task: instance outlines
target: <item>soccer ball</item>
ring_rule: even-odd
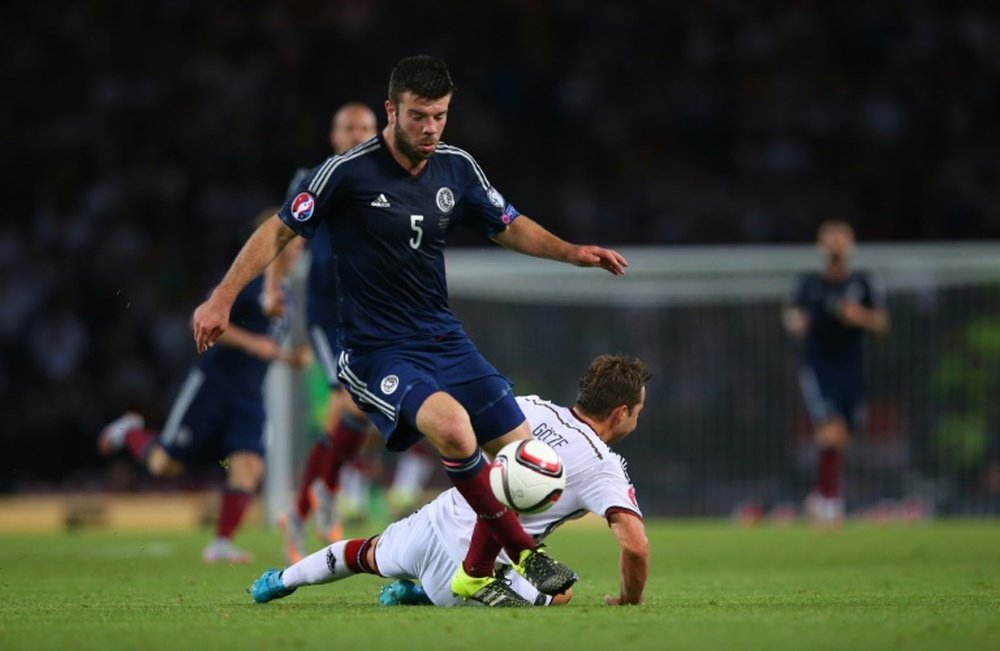
[[[551,446],[534,439],[516,441],[508,444],[499,451],[490,469],[490,485],[498,500],[518,513],[532,514],[544,511],[559,499],[565,487],[565,470],[561,459]]]

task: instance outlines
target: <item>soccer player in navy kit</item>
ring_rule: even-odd
[[[336,278],[330,260],[332,253],[327,234],[321,229],[309,244],[310,262],[308,275],[306,308],[310,343],[330,386],[325,427],[326,436],[313,444],[307,456],[295,504],[278,518],[285,541],[285,556],[294,563],[305,555],[306,520],[314,512],[317,532],[327,544],[338,541],[343,533],[336,503],[340,486],[341,470],[357,459],[366,440],[369,418],[355,404],[337,376],[337,302],[330,299],[336,296]],[[377,120],[373,111],[361,102],[350,102],[340,107],[332,116],[329,140],[335,154],[341,154],[377,135]],[[389,495],[390,503],[411,509],[430,472],[430,461],[421,444],[410,448],[401,456]],[[306,178],[311,170],[301,168],[294,177],[288,189],[288,198],[294,197],[302,180]]]
[[[319,165],[301,185],[299,193],[251,236],[214,292],[193,314],[193,327],[197,350],[206,351],[226,329],[234,296],[296,235],[311,237],[321,228],[329,233],[338,288],[341,353],[338,362],[340,379],[382,432],[389,450],[403,450],[423,436],[439,451],[448,477],[478,515],[468,554],[455,573],[452,588],[457,595],[496,605],[519,598],[492,576],[495,559],[502,547],[522,574],[544,594],[560,594],[573,584],[577,575],[539,549],[514,514],[497,501],[489,486],[487,461],[479,447],[492,454],[507,443],[532,436],[507,380],[479,354],[448,306],[443,253],[446,233],[460,222],[478,229],[501,245],[519,252],[622,274],[628,262],[614,250],[566,243],[517,211],[489,182],[470,154],[440,142],[454,88],[445,62],[431,56],[405,58],[391,71],[386,109],[389,122],[379,136]],[[364,548],[346,552],[364,559]]]
[[[790,305],[783,313],[783,322],[787,331],[801,342],[800,386],[814,428],[818,454],[815,486],[806,501],[806,512],[817,524],[835,526],[843,520],[844,505],[840,487],[840,471],[843,453],[851,433],[862,425],[864,401],[862,351],[865,331],[883,335],[889,330],[889,319],[884,297],[865,272],[851,270],[849,264],[855,241],[853,228],[845,221],[832,220],[822,223],[818,231],[817,242],[824,259],[823,271],[804,273],[798,280]]]
[[[237,295],[232,312],[232,325],[219,341],[221,345],[196,360],[173,405],[165,425],[159,434],[146,428],[142,414],[128,412],[102,429],[98,445],[105,456],[126,448],[135,461],[155,477],[172,477],[182,472],[185,464],[193,460],[227,460],[227,481],[221,502],[215,538],[203,551],[204,562],[250,563],[254,557],[235,546],[232,540],[247,508],[258,490],[263,471],[265,413],[263,390],[264,377],[270,362],[279,360],[301,367],[308,359],[307,348],[285,353],[280,344],[288,327],[285,319],[273,319],[264,314],[265,293],[280,290],[278,279],[256,277]],[[295,256],[293,247],[283,252],[283,257]]]

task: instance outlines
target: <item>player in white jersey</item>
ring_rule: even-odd
[[[575,407],[565,408],[534,395],[516,398],[526,417],[534,437],[555,448],[566,467],[567,485],[559,501],[543,513],[520,516],[524,529],[539,542],[562,524],[592,512],[606,519],[620,546],[621,594],[604,597],[609,605],[640,604],[648,572],[648,544],[640,510],[623,458],[609,447],[633,431],[645,400],[645,385],[650,376],[642,361],[621,356],[603,355],[596,358],[581,379]],[[476,515],[456,489],[450,489],[409,517],[390,525],[383,533],[368,539],[355,539],[332,544],[284,570],[268,570],[250,586],[250,594],[259,604],[288,595],[301,586],[329,583],[363,572],[402,580],[383,589],[382,603],[428,602],[443,606],[458,605],[464,602],[450,591],[455,563],[466,555]],[[571,597],[571,589],[553,597],[544,595],[509,567],[510,559],[501,554],[498,571],[522,599],[520,606],[566,603]],[[415,588],[409,579],[420,579],[422,589]]]

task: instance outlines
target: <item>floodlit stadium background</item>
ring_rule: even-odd
[[[449,60],[459,87],[445,139],[472,152],[513,204],[567,239],[645,248],[622,283],[509,257],[489,268],[472,248],[453,252],[455,302],[473,337],[519,387],[571,401],[573,380],[593,354],[609,351],[642,355],[656,372],[643,425],[625,449],[641,497],[651,513],[726,513],[749,499],[765,508],[802,497],[808,478],[808,446],[794,379],[794,350],[781,334],[776,312],[795,271],[817,264],[808,244],[820,219],[843,216],[856,224],[862,244],[860,262],[879,272],[887,286],[895,329],[889,340],[869,348],[873,430],[854,447],[847,465],[848,495],[858,509],[911,500],[940,513],[1000,512],[1000,419],[994,398],[1000,374],[997,260],[1000,214],[1000,13],[991,3],[866,3],[854,8],[807,2],[750,11],[741,2],[445,3],[431,6],[372,1],[202,4],[161,1],[134,3],[52,1],[2,9],[4,79],[0,257],[0,493],[149,488],[150,481],[98,459],[93,442],[101,425],[131,406],[160,424],[194,353],[188,329],[189,313],[229,262],[258,209],[279,202],[292,170],[325,157],[328,116],[344,101],[359,99],[381,111],[389,68],[404,55],[427,51]],[[174,486],[212,486],[219,472],[209,467]],[[483,246],[472,236],[458,235],[455,246]]]

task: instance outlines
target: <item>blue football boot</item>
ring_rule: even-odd
[[[379,603],[384,606],[407,605],[431,605],[431,602],[421,585],[417,584],[410,580],[403,579],[382,586],[379,595]]]
[[[295,588],[288,589],[283,583],[281,577],[281,571],[274,569],[269,569],[262,574],[259,578],[254,581],[248,590],[255,602],[260,603],[265,603],[274,599],[282,598],[294,592]]]

